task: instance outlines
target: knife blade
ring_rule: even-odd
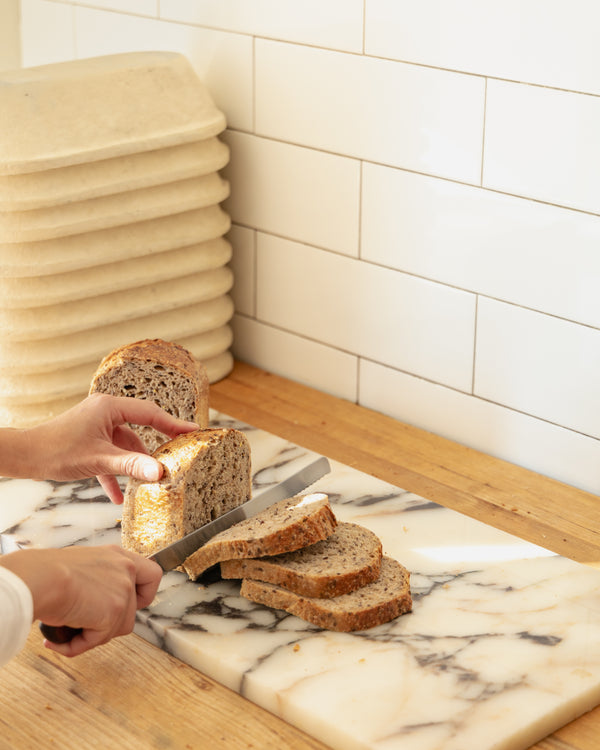
[[[253,516],[278,501],[297,495],[330,471],[328,458],[320,457],[275,486],[266,490],[240,506],[235,508],[173,543],[150,555],[148,558],[158,563],[164,572],[172,570],[182,564],[191,554],[217,534],[235,524]],[[81,633],[83,629],[66,626],[51,626],[41,622],[39,628],[46,639],[55,643],[67,643],[76,635]]]
[[[231,510],[186,536],[149,556],[150,559],[158,563],[165,572],[172,570],[182,564],[191,554],[217,534],[235,524],[253,516],[278,501],[293,497],[304,490],[330,471],[330,465],[327,458],[322,457],[317,459],[285,480],[239,506]]]

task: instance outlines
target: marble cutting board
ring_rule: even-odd
[[[239,596],[239,583],[224,580],[204,586],[175,571],[165,575],[153,605],[138,614],[137,634],[337,750],[522,750],[600,702],[600,573],[334,461],[331,473],[310,488],[328,493],[338,520],[360,523],[380,535],[385,553],[400,560],[412,572],[413,612],[374,629],[351,634],[328,633],[287,614],[248,602]],[[120,508],[107,501],[95,480],[67,483],[2,480],[0,484],[0,525],[3,547],[118,543]],[[236,426],[246,432],[251,443],[255,493],[278,482],[317,457],[313,452],[212,411],[211,424]]]

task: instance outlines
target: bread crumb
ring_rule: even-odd
[[[363,657],[364,658],[359,659],[359,663],[365,663],[366,661],[367,660]]]
[[[296,652],[298,652],[300,649],[300,645],[299,643],[295,643],[293,647],[293,651]]]

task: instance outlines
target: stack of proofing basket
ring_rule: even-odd
[[[90,380],[102,357],[117,346],[145,338],[160,338],[180,343],[205,364],[211,383],[225,376],[232,368],[230,320],[233,314],[230,243],[225,239],[231,221],[219,204],[229,195],[229,185],[217,172],[229,162],[229,149],[217,138],[227,123],[185,57],[175,53],[147,52],[113,55],[0,73],[0,426],[27,427],[60,413],[87,394]]]

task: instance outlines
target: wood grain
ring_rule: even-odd
[[[0,749],[46,746],[61,748],[211,748],[229,750],[325,750],[325,746],[132,634],[69,661],[44,648],[35,625],[25,649],[2,670],[0,685]],[[582,562],[600,562],[600,503],[597,497],[456,444],[371,411],[238,362],[230,376],[211,387],[211,407],[430,499]],[[600,709],[595,709],[537,744],[531,750],[596,750],[600,745]]]

